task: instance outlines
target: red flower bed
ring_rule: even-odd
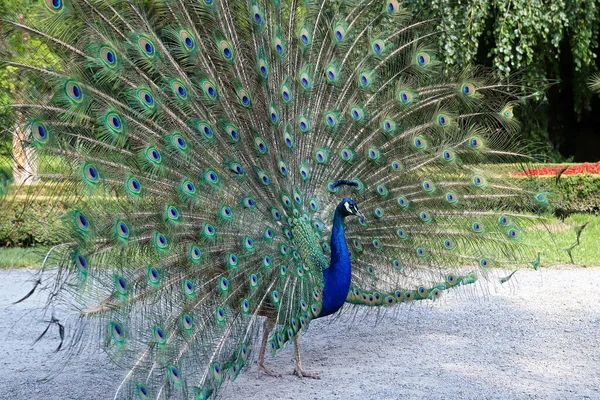
[[[585,173],[596,174],[600,174],[600,160],[596,163],[585,163],[578,165],[571,165],[562,173],[565,175],[578,174]],[[550,176],[555,175],[565,168],[564,166],[555,166],[553,167],[546,167],[529,169],[522,172],[516,172],[511,175],[515,176]]]

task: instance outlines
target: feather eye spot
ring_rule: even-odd
[[[233,163],[231,166],[231,170],[236,173],[236,174],[241,175],[244,173],[243,167],[238,163]]]
[[[227,60],[231,60],[233,55],[233,54],[230,44],[225,41],[221,41],[219,45],[222,54]]]
[[[161,160],[161,156],[158,150],[154,149],[151,149],[148,153],[149,156],[153,161],[158,162]]]
[[[100,55],[102,60],[105,65],[112,68],[116,65],[117,59],[116,52],[115,54],[114,50],[108,47],[103,47],[100,51]]]
[[[308,179],[309,175],[309,173],[305,167],[301,167],[300,170],[301,177],[305,180]]]
[[[535,194],[534,198],[539,205],[544,206],[548,204],[548,197],[546,193],[542,192],[539,192]]]
[[[201,256],[201,249],[196,246],[192,246],[190,250],[190,253],[192,261],[195,262],[199,261]]]
[[[409,204],[409,200],[404,196],[400,196],[397,201],[401,208],[407,208]]]
[[[193,327],[193,320],[191,316],[186,314],[185,314],[183,315],[182,316],[182,325],[184,329],[184,330],[188,331],[192,329]]]
[[[380,153],[378,149],[372,148],[368,150],[368,156],[370,160],[375,161],[379,159],[380,157]]]
[[[431,214],[427,211],[421,211],[419,215],[420,219],[424,222],[431,222],[432,220]]]
[[[126,239],[124,238],[128,238],[129,234],[129,229],[127,225],[125,223],[121,222],[117,224],[117,232],[120,237]]]
[[[141,184],[137,179],[133,178],[129,178],[127,182],[127,189],[133,194],[139,194],[141,190]]]
[[[474,85],[470,83],[466,83],[462,85],[461,89],[461,93],[466,96],[468,97],[472,97],[475,94],[476,90]]]
[[[406,104],[407,104],[411,103],[412,99],[412,94],[409,92],[405,91],[401,91],[399,96],[401,103]]]
[[[84,271],[87,270],[88,265],[87,261],[85,257],[81,255],[77,255],[76,260],[76,264],[78,268],[79,269]]]
[[[48,137],[48,132],[44,124],[38,122],[38,123],[34,124],[34,126],[32,130],[33,134],[34,137],[37,142],[44,143],[47,141]]]
[[[429,54],[425,53],[419,53],[417,56],[417,63],[421,66],[426,66],[430,63],[431,59]]]
[[[121,128],[121,121],[119,117],[115,115],[113,115],[111,119],[111,123],[114,128],[119,129]]]
[[[63,10],[64,6],[64,5],[62,0],[44,0],[44,2],[47,8],[53,12],[57,13]]]
[[[117,290],[122,293],[126,293],[127,291],[127,284],[124,278],[120,277],[118,277],[117,280]]]
[[[431,182],[427,180],[424,180],[421,186],[425,192],[426,191],[428,193],[432,193],[436,189],[435,185]]]
[[[84,169],[85,171],[86,179],[90,182],[94,182],[98,180],[99,174],[97,170],[94,166],[90,165],[86,165]]]
[[[124,332],[123,327],[118,323],[115,322],[111,323],[111,333],[114,340],[118,342],[122,342],[124,338]]]
[[[159,248],[163,249],[166,248],[167,244],[167,240],[165,236],[159,233],[157,233],[156,236],[156,244],[157,244]]]
[[[138,45],[147,56],[152,57],[155,55],[155,49],[153,43],[148,39],[144,37],[141,37],[138,41]]]
[[[158,271],[154,268],[149,268],[149,273],[151,277],[151,280],[156,281],[158,280],[159,276],[159,275]]]
[[[186,191],[187,192],[191,194],[195,192],[195,186],[189,181],[184,184],[184,188]]]
[[[445,194],[445,199],[448,203],[452,204],[456,204],[458,202],[458,198],[456,194],[452,192],[449,192]]]
[[[487,181],[484,176],[479,175],[475,175],[472,179],[472,182],[476,187],[481,188],[485,187],[487,185]]]
[[[455,243],[450,239],[445,239],[444,242],[444,247],[449,250],[451,250],[455,248]]]
[[[175,207],[171,206],[167,208],[167,214],[170,220],[175,220],[179,218],[179,212]]]
[[[480,139],[476,137],[471,137],[473,138],[470,138],[469,142],[472,148],[476,149],[480,148],[482,144]]]
[[[136,391],[137,389],[138,396],[141,400],[148,399],[150,398],[150,394],[147,388],[142,383],[138,383],[137,386]]]
[[[66,86],[66,93],[69,98],[73,101],[77,103],[81,102],[83,95],[81,88],[77,83],[73,82],[69,82]]]
[[[76,216],[76,222],[78,227],[82,230],[87,231],[89,228],[90,223],[89,222],[87,218],[83,213],[77,211]]]
[[[404,229],[400,228],[396,231],[398,237],[402,240],[404,240],[408,239],[408,234]]]
[[[187,143],[183,137],[179,135],[174,135],[173,137],[173,141],[176,146],[181,150],[183,150],[187,148]]]

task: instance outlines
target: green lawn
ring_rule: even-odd
[[[564,223],[557,219],[546,226],[539,226],[539,236],[534,239],[534,243],[544,244],[544,242],[552,244],[553,251],[545,251],[541,257],[541,262],[542,266],[549,266],[559,264],[572,264],[584,266],[600,266],[600,216],[595,216],[587,214],[575,214],[565,219]],[[577,238],[576,229],[587,222],[588,224],[583,230],[580,237],[580,244],[572,249],[571,253],[573,257],[572,262],[566,250],[577,242]]]
[[[37,248],[0,248],[0,269],[11,268],[34,267],[39,268],[44,258],[46,252],[46,248],[39,247]]]

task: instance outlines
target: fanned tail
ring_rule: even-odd
[[[68,307],[80,315],[66,326],[70,349],[86,351],[85,340],[97,338],[126,373],[115,397],[179,397],[205,399],[215,394],[226,377],[234,379],[247,362],[263,316],[276,322],[269,344],[274,353],[320,314],[333,213],[343,193],[352,195],[367,218],[347,222],[346,237],[352,253],[352,285],[347,301],[357,304],[380,305],[437,297],[441,291],[487,276],[492,266],[515,267],[534,260],[537,252],[526,238],[548,201],[548,193],[534,186],[524,188],[509,183],[487,162],[522,160],[513,137],[517,127],[512,108],[532,93],[515,81],[498,81],[486,70],[475,68],[455,77],[444,72],[433,51],[437,20],[417,21],[396,0],[325,1],[111,0],[46,0],[28,16],[2,19],[4,65],[23,81],[18,101],[9,105],[23,122],[23,147],[32,150],[42,183],[28,193],[35,200],[70,209],[61,219],[56,280],[49,285],[49,307]],[[31,36],[20,53],[9,44],[21,32]],[[8,174],[0,172],[0,196],[10,199]]]

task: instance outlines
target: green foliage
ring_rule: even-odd
[[[589,213],[600,214],[600,175],[594,174],[577,174],[575,175],[562,176],[557,187],[561,198],[557,201],[557,209],[568,212]]]
[[[600,26],[599,12],[597,0],[461,0],[452,2],[445,0],[416,0],[411,2],[414,12],[433,18],[441,18],[439,44],[443,51],[443,61],[449,65],[456,65],[462,68],[475,63],[481,45],[489,43],[488,57],[492,57],[492,65],[503,73],[525,70],[528,84],[533,87],[541,80],[556,77],[549,75],[556,72],[556,64],[549,68],[548,63],[555,64],[560,56],[560,44],[568,34],[570,40],[576,71],[586,73],[592,66],[595,58],[594,49],[598,47],[598,33]]]
[[[32,204],[24,210],[25,201],[24,197],[22,200],[16,200],[7,204],[3,204],[3,217],[0,221],[0,246],[24,246],[41,245],[48,246],[58,244],[61,240],[59,217],[61,213],[67,213],[68,207],[64,204],[58,204],[50,205],[43,199],[38,199]]]
[[[572,59],[574,72],[572,88],[561,89],[561,93],[574,93],[574,110],[563,110],[567,114],[573,111],[577,113],[590,107],[591,94],[587,85],[589,75],[596,69],[595,62],[600,26],[600,7],[597,0],[460,0],[456,1],[440,0],[410,0],[414,13],[427,17],[440,19],[438,43],[442,60],[452,69],[461,70],[473,65],[482,64],[494,67],[500,74],[519,73],[523,80],[517,83],[542,90],[549,83],[560,82],[561,78],[561,58]],[[561,157],[549,145],[548,133],[550,122],[549,109],[543,106],[546,99],[540,95],[541,108],[531,108],[519,112],[519,120],[524,122],[522,133],[525,139],[538,143],[546,142],[546,146],[531,155],[544,159],[556,160]],[[565,49],[570,45],[570,54],[560,54]],[[595,89],[600,91],[600,85]]]

